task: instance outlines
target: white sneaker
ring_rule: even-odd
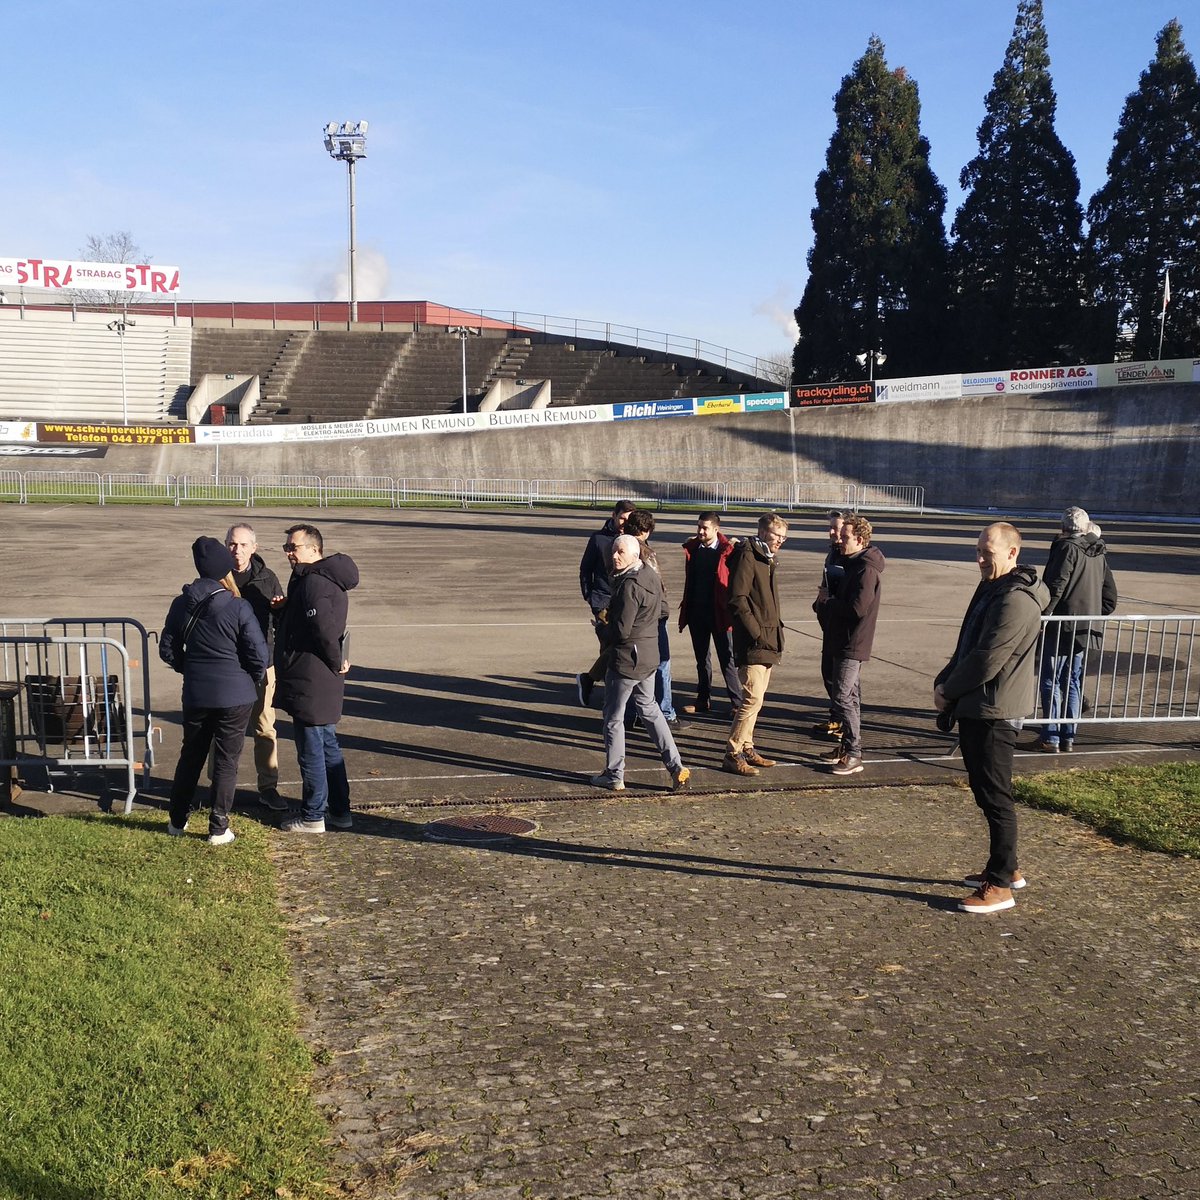
[[[185,836],[186,828],[186,820],[182,827],[176,827],[168,820],[167,832],[168,836],[177,837]]]
[[[325,820],[307,821],[301,818],[296,818],[282,823],[280,827],[282,832],[290,834],[324,834],[326,830]]]
[[[231,843],[235,840],[235,835],[231,827],[227,827],[224,832],[217,834],[212,834],[208,836],[207,840],[210,845],[225,845]]]
[[[590,777],[590,782],[593,787],[600,788],[616,792],[625,791],[625,785],[623,781],[612,777],[604,773]]]

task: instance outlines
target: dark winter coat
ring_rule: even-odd
[[[640,680],[652,675],[659,665],[659,624],[669,615],[664,588],[658,572],[643,562],[613,577],[611,597],[608,604],[608,620],[605,628],[607,642],[613,649],[612,668],[620,677]]]
[[[875,545],[870,545],[854,556],[843,556],[838,560],[842,570],[841,575],[832,577],[833,590],[829,596],[813,605],[824,633],[824,644],[835,658],[865,662],[870,659],[881,596],[882,576],[886,563],[883,553]]]
[[[956,716],[987,720],[1014,720],[1028,716],[1035,708],[1036,648],[1048,592],[1032,567],[1018,566],[998,579],[978,584],[962,623],[956,650],[935,681],[955,708]]]
[[[343,644],[348,612],[348,592],[359,583],[359,573],[354,561],[344,554],[335,554],[312,563],[295,565],[288,587],[286,604],[278,621],[275,649],[276,685],[275,705],[308,725],[333,725],[341,718],[344,693]]]
[[[710,628],[717,632],[727,632],[732,627],[732,618],[729,608],[729,585],[730,573],[729,560],[737,544],[722,533],[717,533],[717,551],[719,555],[711,603],[702,611],[690,611],[689,606],[689,594],[692,588],[692,574],[694,567],[694,554],[701,544],[699,536],[693,536],[683,543],[685,559],[685,581],[679,609],[679,629],[690,625],[703,629]]]
[[[202,578],[186,585],[170,606],[158,644],[161,659],[183,675],[182,706],[185,711],[202,708],[233,708],[255,703],[258,682],[264,674],[268,663],[268,650],[250,603],[226,590],[216,581]],[[183,647],[183,634],[192,614],[201,603],[205,604],[188,640],[186,656]]]
[[[251,606],[259,623],[268,651],[268,666],[273,659],[274,639],[276,628],[276,614],[270,603],[272,597],[283,594],[283,588],[275,572],[268,568],[260,555],[254,552],[251,557],[247,578],[243,581],[235,575],[241,595]]]
[[[616,522],[610,517],[601,529],[590,536],[580,563],[579,574],[581,593],[594,613],[609,607],[611,593],[612,544],[619,532]]]
[[[771,555],[758,537],[739,542],[730,559],[730,589],[729,602],[732,618],[734,660],[737,666],[757,665],[774,666],[780,661],[784,647],[783,627],[775,578],[777,556]]]
[[[1107,562],[1104,541],[1087,535],[1073,535],[1058,537],[1052,545],[1042,578],[1049,594],[1044,611],[1048,615],[1106,615],[1116,607],[1116,589]],[[1082,622],[1052,622],[1047,626],[1046,639],[1051,652],[1060,644],[1066,654],[1067,639],[1071,637],[1074,652],[1084,651],[1090,642],[1098,645],[1102,631]]]

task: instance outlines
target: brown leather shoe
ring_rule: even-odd
[[[682,711],[688,715],[703,715],[711,713],[711,704],[707,703],[699,704],[684,705]]]
[[[768,768],[776,765],[776,760],[772,760],[763,756],[752,746],[747,746],[742,752],[742,758],[748,763],[754,767],[761,768]]]
[[[736,755],[727,753],[722,761],[721,770],[732,774],[743,776],[754,776],[758,774],[758,769],[748,763],[740,753]]]

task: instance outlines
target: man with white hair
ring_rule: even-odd
[[[279,772],[274,708],[275,678],[273,651],[277,608],[284,602],[283,590],[279,579],[258,553],[256,533],[250,524],[238,523],[229,528],[224,542],[234,559],[233,576],[242,597],[248,601],[260,626],[268,651],[268,664],[265,675],[258,681],[256,701],[251,711],[246,732],[252,736],[257,785],[260,802],[271,811],[286,812],[288,805],[278,792]]]
[[[1063,513],[1060,531],[1052,545],[1042,579],[1050,595],[1042,612],[1055,617],[1105,615],[1115,607],[1115,586],[1107,569],[1104,542],[1089,535],[1090,515],[1079,506],[1070,506]],[[1079,717],[1085,653],[1093,643],[1099,644],[1100,632],[1085,621],[1051,621],[1045,626],[1039,682],[1042,717],[1048,721],[1037,744],[1039,750],[1048,753],[1071,752],[1076,734],[1075,719]]]
[[[603,627],[607,645],[611,650],[605,682],[604,724],[605,770],[590,779],[591,785],[613,791],[625,791],[625,738],[624,715],[630,701],[657,749],[677,791],[686,786],[691,772],[683,764],[666,719],[654,698],[654,678],[659,662],[659,625],[668,612],[661,576],[642,562],[640,543],[630,534],[621,534],[612,542],[612,578],[607,620]]]

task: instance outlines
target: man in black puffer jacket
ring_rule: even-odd
[[[300,818],[282,823],[284,832],[324,834],[327,822],[340,829],[352,828],[348,781],[343,755],[335,732],[342,713],[345,676],[350,666],[344,654],[349,591],[359,583],[359,573],[354,561],[342,553],[323,557],[323,538],[315,526],[302,524],[289,527],[284,548],[293,569],[276,637],[277,706],[291,714],[302,782],[302,809]]]
[[[228,818],[236,788],[237,768],[249,715],[268,662],[266,643],[250,605],[221,584],[233,572],[234,557],[217,539],[202,536],[193,543],[193,556],[199,578],[184,587],[167,614],[159,644],[160,658],[182,675],[183,742],[170,793],[168,834],[183,835],[201,769],[212,747],[214,751],[209,842],[218,845],[235,840]]]

